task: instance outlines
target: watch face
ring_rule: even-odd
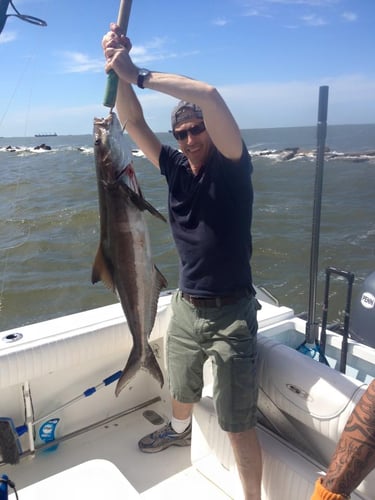
[[[139,88],[143,89],[144,87],[143,82],[144,84],[144,79],[149,75],[150,71],[144,68],[140,68],[138,72],[137,85]]]
[[[150,71],[144,68],[140,68],[138,73],[137,86],[142,89],[144,88],[143,82],[144,84],[144,79],[149,75]]]

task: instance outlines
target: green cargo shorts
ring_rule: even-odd
[[[194,403],[200,400],[203,387],[203,364],[210,357],[212,361],[213,373],[213,397],[220,427],[228,432],[242,432],[255,426],[258,389],[256,368],[257,360],[257,310],[261,308],[254,296],[240,298],[236,303],[219,307],[195,307],[183,298],[181,292],[177,291],[172,298],[172,318],[168,327],[167,344],[167,357],[170,391],[173,398],[183,403]]]

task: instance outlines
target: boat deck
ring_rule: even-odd
[[[41,500],[50,500],[51,488],[51,479],[42,481],[73,467],[98,459],[110,461],[127,480],[117,484],[117,491],[107,497],[113,499],[124,498],[125,489],[129,499],[132,487],[127,487],[128,482],[135,489],[134,497],[141,493],[141,498],[174,498],[177,490],[180,499],[197,498],[212,498],[220,500],[230,498],[216,486],[203,477],[191,464],[190,448],[171,447],[161,453],[151,454],[142,453],[137,446],[138,439],[157,428],[142,415],[145,410],[152,410],[164,417],[169,409],[169,405],[160,401],[141,409],[60,443],[55,451],[38,450],[36,455],[23,458],[17,467],[7,466],[0,471],[6,474],[15,482],[20,500],[36,499]],[[54,488],[54,500],[67,499],[67,493],[70,500],[86,498],[81,496],[81,490],[78,480],[75,493],[73,484],[66,484],[62,489]],[[90,493],[90,499],[103,498],[95,495],[104,487],[111,491],[111,472],[107,477],[105,468],[102,463],[103,474],[92,478],[94,496]],[[36,478],[41,481],[40,485],[34,484]],[[8,497],[14,500],[13,494]]]

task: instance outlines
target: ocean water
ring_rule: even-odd
[[[101,284],[91,285],[91,269],[99,239],[97,194],[92,135],[33,138],[0,138],[0,208],[2,216],[0,222],[0,329],[4,330],[117,302],[116,296]],[[255,194],[253,229],[254,252],[252,263],[255,284],[266,287],[283,304],[294,308],[297,314],[307,310],[308,303],[311,234],[316,161],[311,153],[316,147],[316,127],[243,130],[243,138],[253,155],[254,171],[253,179]],[[325,161],[322,198],[317,311],[320,316],[326,266],[333,266],[355,273],[355,293],[367,275],[375,269],[375,155],[365,155],[375,150],[375,125],[328,126],[326,143],[331,153]],[[170,289],[177,286],[178,259],[168,225],[150,216],[148,220],[155,263],[167,278]],[[146,159],[134,156],[134,163],[145,197],[166,216],[167,193],[164,179]],[[330,319],[341,318],[345,302],[346,286],[342,279],[334,279],[331,286]],[[301,153],[286,161],[282,149],[299,147]],[[175,143],[170,134],[160,134],[161,141]],[[35,150],[44,141],[52,150]]]

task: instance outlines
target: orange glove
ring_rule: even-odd
[[[350,498],[351,497],[344,496],[340,494],[329,492],[322,484],[322,478],[320,478],[316,481],[313,495],[311,496],[311,500],[346,500]]]

